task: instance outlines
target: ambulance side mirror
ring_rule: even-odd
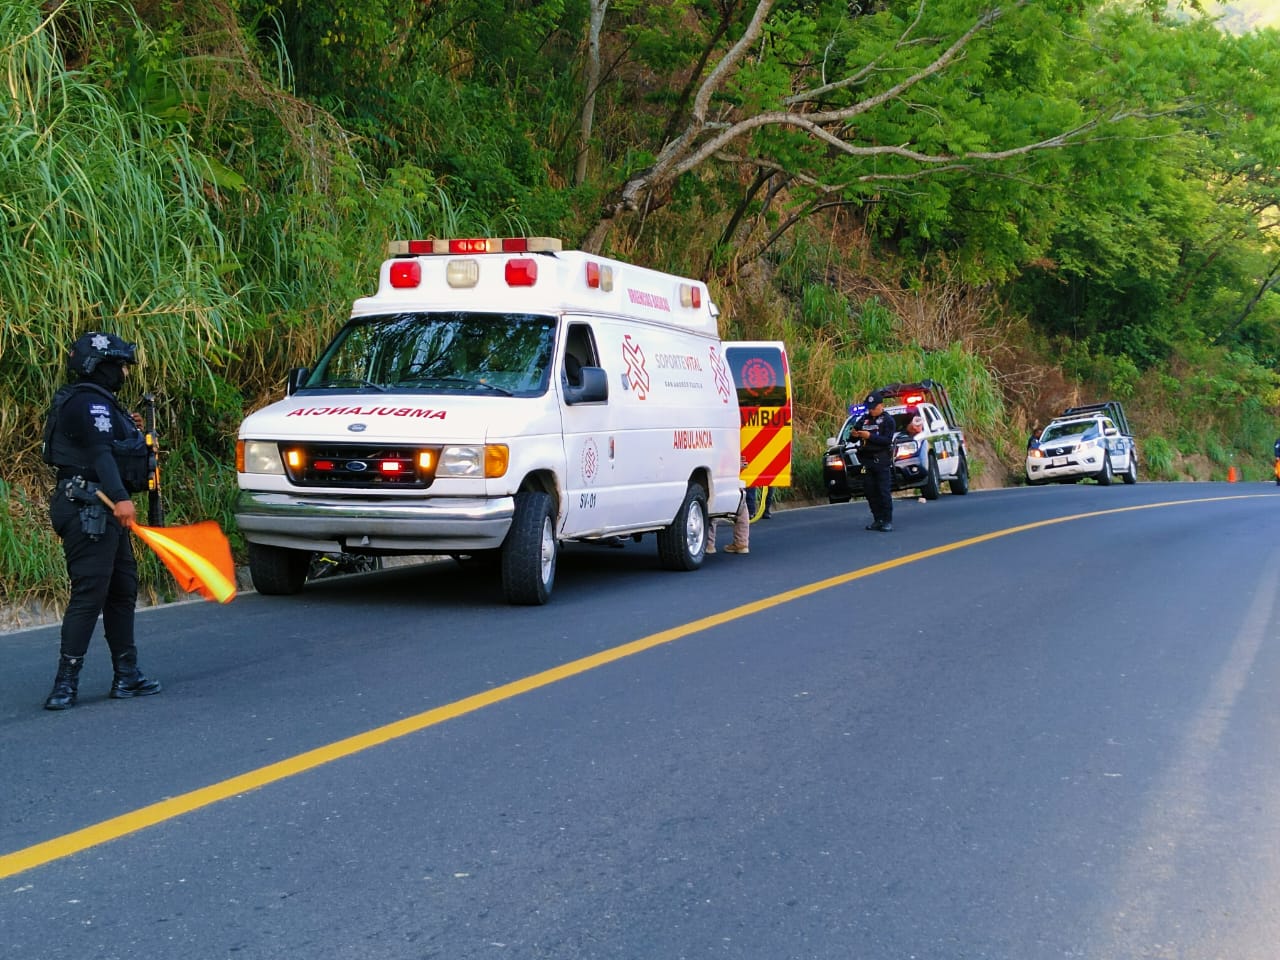
[[[308,376],[310,372],[307,367],[297,367],[289,370],[286,385],[286,396],[291,396],[297,391]]]
[[[569,405],[608,402],[608,381],[606,372],[602,367],[584,366],[581,370],[581,385],[574,386],[570,385],[565,387],[565,403]]]

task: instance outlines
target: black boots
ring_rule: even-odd
[[[152,695],[161,691],[161,682],[145,677],[137,667],[137,647],[131,647],[127,650],[112,656],[114,673],[114,677],[109,696],[116,699]]]
[[[49,710],[62,710],[74,706],[77,700],[79,676],[84,661],[84,657],[72,657],[60,655],[59,665],[52,690],[45,702],[44,707]]]
[[[137,668],[137,647],[133,647],[119,654],[113,654],[114,677],[109,697],[117,699],[151,695],[161,691],[160,681],[148,678]],[[74,706],[77,701],[79,677],[85,658],[60,655],[59,666],[53,688],[44,705],[47,710],[63,710]]]

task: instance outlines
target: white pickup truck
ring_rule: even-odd
[[[945,388],[931,379],[918,382],[890,384],[877,389],[885,399],[885,409],[894,418],[898,431],[894,439],[892,475],[893,491],[915,489],[927,500],[938,499],[944,481],[952,494],[965,495],[969,488],[968,452],[963,432],[956,424],[956,417]],[[866,409],[860,404],[849,407],[850,414],[836,437],[829,438],[823,465],[824,483],[830,503],[843,503],[863,494],[864,472],[857,458],[858,442],[850,440],[850,431]]]
[[[1072,407],[1050,422],[1037,437],[1033,437],[1026,456],[1026,475],[1029,486],[1052,482],[1069,483],[1091,478],[1101,485],[1110,485],[1118,475],[1127,484],[1135,484],[1138,478],[1138,457],[1136,443],[1121,404],[1115,401]]]

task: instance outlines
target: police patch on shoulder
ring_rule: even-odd
[[[93,421],[94,427],[99,431],[105,433],[110,433],[112,429],[112,423],[109,409],[105,404],[99,403],[90,403],[88,412]]]

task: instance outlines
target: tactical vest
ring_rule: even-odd
[[[119,419],[125,425],[126,439],[111,439],[112,455],[126,490],[131,493],[141,492],[148,489],[151,467],[151,453],[144,436],[134,426],[132,419],[111,392],[93,383],[77,383],[63,386],[55,393],[46,416],[43,435],[42,456],[46,463],[54,466],[90,468],[90,457],[87,451],[73,444],[63,431],[57,429],[57,418],[67,400],[77,391],[86,390],[99,394],[109,401],[113,414],[113,428]]]

